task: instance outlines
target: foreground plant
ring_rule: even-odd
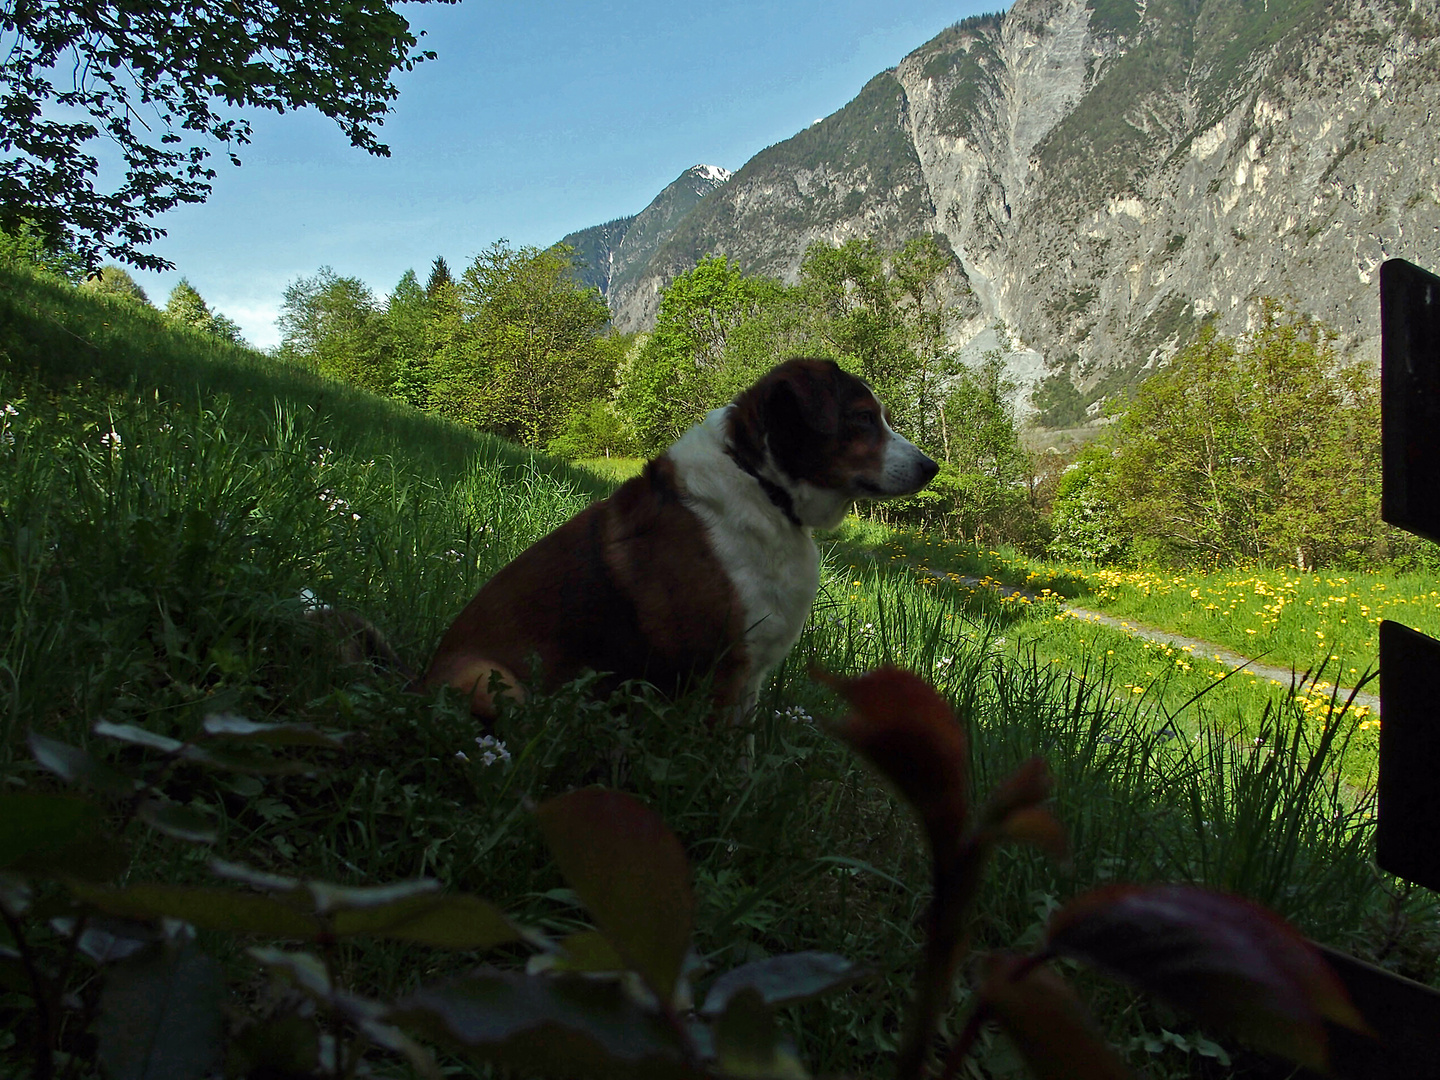
[[[230,1075],[355,1075],[373,1050],[399,1054],[421,1075],[439,1075],[435,1061],[416,1036],[460,1055],[533,1075],[588,1077],[808,1076],[776,1012],[864,979],[866,969],[836,954],[805,952],[769,957],[714,977],[697,1000],[693,989],[704,968],[691,945],[696,907],[685,850],[658,815],[624,793],[589,787],[543,803],[536,812],[544,841],[596,927],[557,939],[509,920],[496,906],[476,897],[442,895],[433,880],[358,888],[269,874],[216,859],[211,873],[246,890],[159,884],[112,886],[128,861],[104,828],[101,802],[180,840],[206,843],[214,838],[160,791],[174,770],[189,766],[243,773],[324,768],[313,756],[341,749],[339,738],[304,725],[257,724],[235,717],[212,717],[202,737],[186,744],[117,724],[96,730],[150,754],[143,777],[125,776],[77,748],[32,736],[31,748],[42,767],[91,793],[90,798],[26,794],[0,796],[0,906],[15,946],[0,960],[29,985],[38,1012],[31,1030],[35,1076],[47,1079],[94,1037],[97,1055],[111,1077],[204,1076],[225,1059]],[[1055,912],[1041,944],[1031,953],[993,952],[966,960],[974,904],[992,851],[1001,843],[1027,843],[1063,859],[1066,833],[1045,805],[1053,783],[1043,760],[1029,760],[975,807],[969,797],[967,734],[938,693],[914,675],[888,667],[853,680],[819,676],[847,699],[853,711],[830,728],[889,781],[920,817],[932,855],[933,889],[912,1011],[895,1066],[901,1080],[958,1074],[985,1024],[998,1023],[1038,1078],[1110,1078],[1127,1074],[1051,961],[1066,957],[1120,978],[1286,1059],[1318,1070],[1326,1068],[1325,1020],[1364,1031],[1364,1023],[1316,951],[1277,917],[1249,901],[1191,886],[1115,886],[1081,895]],[[503,947],[510,963],[425,986],[397,1001],[371,1001],[344,985],[336,945],[357,934],[462,951]],[[253,947],[248,956],[310,1004],[283,1015],[225,1025],[221,968],[196,948],[195,928],[299,943],[301,948]],[[963,966],[974,979],[968,1014],[949,1046],[936,1037]],[[80,956],[98,966],[103,987],[72,972]],[[305,747],[312,760],[295,762],[275,751]],[[38,947],[52,930],[59,947]]]

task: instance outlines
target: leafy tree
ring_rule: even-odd
[[[610,400],[596,399],[582,404],[565,419],[558,434],[546,447],[547,452],[573,460],[631,454],[635,448],[635,437],[632,427]]]
[[[281,357],[307,365],[332,378],[345,381],[375,393],[388,393],[393,385],[393,367],[384,324],[384,316],[370,289],[359,278],[338,276],[328,267],[322,267],[314,277],[297,279],[285,291],[278,323],[282,333]]]
[[[96,272],[81,283],[81,288],[99,295],[117,297],[150,307],[151,303],[145,291],[124,268],[113,264],[100,267]]]
[[[1379,514],[1379,408],[1374,375],[1364,364],[1345,364],[1335,352],[1333,331],[1272,301],[1263,302],[1255,329],[1236,340],[1208,332],[1142,385],[1118,425],[1115,454],[1108,482],[1110,497],[1142,553],[1174,561],[1260,561],[1304,567],[1360,561],[1377,552],[1384,536]]]
[[[1116,562],[1125,554],[1126,538],[1107,484],[1112,458],[1112,449],[1109,439],[1089,444],[1078,456],[1060,479],[1049,521],[1052,534],[1048,550],[1055,557],[1065,560],[1103,564]]]
[[[947,339],[956,315],[941,291],[944,273],[954,259],[933,236],[913,238],[898,251],[887,255],[870,239],[853,238],[836,247],[820,241],[811,244],[801,262],[800,297],[810,319],[811,334],[820,352],[836,357],[867,380],[885,403],[897,427],[930,452],[943,453],[945,432],[942,404],[944,388],[959,366]]]
[[[336,121],[353,145],[383,157],[390,151],[375,135],[397,93],[390,75],[432,57],[388,0],[281,0],[263,5],[198,0],[183,7],[157,2],[36,0],[0,7],[0,30],[6,42],[0,65],[0,225],[11,233],[25,221],[54,242],[68,236],[90,267],[103,256],[148,269],[167,269],[170,263],[143,248],[165,233],[149,219],[179,204],[204,202],[214,176],[206,143],[221,143],[238,166],[234,150],[250,141],[251,127],[241,109],[289,110],[310,106]],[[124,181],[109,192],[98,186],[100,163],[92,148],[101,139],[117,149],[124,162]]]
[[[423,409],[426,403],[430,378],[430,359],[426,345],[426,325],[430,317],[431,303],[426,291],[421,287],[413,270],[407,270],[395,287],[384,308],[393,364],[392,396]]]
[[[1029,456],[1019,438],[1011,398],[1016,387],[1004,376],[1003,355],[998,350],[985,353],[980,367],[958,371],[943,405],[944,426],[948,433],[943,470],[953,476],[954,500],[950,518],[963,536],[976,542],[1034,542],[1039,517],[1029,500],[1028,478],[1032,471]]]
[[[426,360],[424,409],[463,423],[474,424],[479,413],[485,373],[475,328],[467,318],[459,288],[449,276],[447,267],[444,277],[437,280],[433,271],[426,291],[427,311],[424,326],[424,349]],[[436,259],[438,265],[444,267],[444,259]]]
[[[897,290],[887,274],[884,255],[872,239],[853,238],[838,247],[820,241],[810,244],[802,259],[800,284],[818,339],[826,343],[827,349],[870,383],[904,427],[909,417],[909,376],[916,362],[898,311]]]
[[[240,343],[242,339],[240,328],[229,318],[210,309],[199,293],[187,280],[182,278],[169,295],[164,312],[169,320],[234,343]]]
[[[11,230],[0,228],[0,266],[22,266],[77,284],[85,279],[84,263],[63,238],[58,242],[46,236],[28,222],[22,221]]]
[[[458,292],[478,344],[474,372],[477,410],[472,423],[530,446],[543,447],[557,434],[565,417],[579,405],[607,394],[614,377],[613,361],[595,342],[609,321],[609,312],[597,290],[579,284],[573,273],[573,251],[567,246],[513,248],[499,240],[477,256],[461,277]]]
[[[949,333],[956,321],[956,312],[941,292],[945,274],[956,260],[932,235],[910,239],[891,259],[891,270],[901,303],[900,318],[912,362],[905,356],[909,399],[913,401],[913,427],[908,434],[918,443],[929,448],[937,445],[936,421],[941,452],[948,434],[943,425],[944,413],[940,406],[943,387],[960,368],[958,359],[949,342]]]
[[[631,418],[644,452],[658,452],[714,407],[724,403],[778,359],[773,352],[765,353],[756,335],[746,339],[744,350],[732,350],[738,330],[748,322],[757,330],[764,315],[783,301],[786,289],[774,279],[747,276],[723,255],[704,259],[690,272],[677,276],[663,294],[656,326],[625,374],[620,403]]]

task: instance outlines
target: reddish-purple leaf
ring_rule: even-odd
[[[1042,967],[1031,968],[1026,957],[1004,953],[986,956],[979,994],[1038,1080],[1124,1080],[1130,1073],[1095,1030],[1084,1007],[1067,984],[1054,972]]]
[[[1006,817],[997,830],[999,837],[1011,842],[1026,844],[1038,848],[1057,860],[1066,860],[1069,855],[1067,836],[1063,826],[1047,808],[1036,806],[1013,811]]]
[[[688,862],[681,844],[658,815],[628,795],[594,788],[576,791],[544,803],[537,811],[542,833],[563,874],[621,956],[665,1003],[670,1001],[689,946],[695,907],[689,881]]]
[[[1045,760],[1037,756],[1029,759],[991,791],[981,808],[980,819],[988,827],[998,827],[1012,814],[1037,805],[1049,798],[1054,786],[1053,777]]]
[[[1084,895],[1055,913],[1049,929],[1050,946],[1057,952],[1079,958],[1191,1011],[1202,1021],[1224,1027],[1269,1050],[1311,1068],[1324,1069],[1328,1058],[1323,1019],[1364,1031],[1365,1025],[1336,976],[1310,944],[1275,914],[1248,900],[1193,886],[1167,885],[1151,887],[1114,886]]]
[[[934,852],[948,854],[964,831],[968,811],[967,794],[968,752],[966,736],[945,699],[917,675],[892,667],[883,667],[852,681],[818,672],[814,675],[843,694],[854,711],[834,726],[835,733],[889,780],[920,816]]]

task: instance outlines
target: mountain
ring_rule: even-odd
[[[726,182],[732,174],[724,168],[710,165],[697,165],[688,169],[662,191],[638,214],[620,218],[567,235],[561,242],[575,248],[582,283],[596,287],[607,298],[616,287],[625,288],[646,268],[660,246],[674,231],[679,222],[707,195]]]
[[[942,236],[956,256],[952,283],[963,320],[957,340],[971,356],[998,343],[1007,348],[1012,375],[1031,385],[1052,371],[1065,371],[1092,401],[1132,381],[1210,322],[1227,334],[1244,330],[1261,296],[1287,300],[1339,330],[1344,349],[1378,357],[1378,264],[1392,255],[1440,267],[1440,0],[1018,0],[1007,12],[960,21],[871,80],[848,106],[756,156],[711,195],[697,201],[639,268],[638,252],[608,281],[607,294],[618,327],[635,330],[652,324],[663,284],[710,252],[729,255],[748,271],[794,279],[807,244],[865,234],[890,247],[924,231]]]

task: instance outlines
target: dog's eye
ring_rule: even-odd
[[[875,427],[877,423],[876,414],[872,411],[866,410],[852,413],[847,417],[854,426],[862,428],[871,429]]]

